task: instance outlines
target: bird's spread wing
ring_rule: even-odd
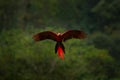
[[[83,31],[77,30],[70,30],[62,34],[62,38],[64,42],[65,41],[72,38],[83,39],[87,36],[86,35]]]
[[[46,32],[41,32],[33,36],[33,39],[36,41],[45,40],[46,39],[50,39],[56,41],[57,37],[58,36],[54,33],[50,31],[44,31]]]

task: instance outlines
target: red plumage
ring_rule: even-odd
[[[63,61],[64,59],[64,52],[62,48],[62,47],[59,46],[57,51],[58,53],[58,57],[62,59]]]
[[[62,59],[64,59],[64,55],[65,51],[64,44],[63,46],[62,41],[64,41],[68,40],[72,38],[82,39],[86,38],[86,34],[82,31],[78,30],[70,30],[68,31],[64,32],[66,33],[60,34],[62,33],[57,33],[57,34],[50,31],[47,31],[41,32],[33,36],[33,38],[35,41],[39,41],[48,39],[56,41],[57,43],[55,47],[55,52],[56,54],[58,51],[58,56]]]

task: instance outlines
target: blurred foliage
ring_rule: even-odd
[[[120,29],[119,27],[120,25],[119,20],[120,22],[120,15],[119,17],[120,9],[120,1],[118,0],[91,0],[93,1],[86,0],[82,1],[84,0],[48,0],[17,0],[19,1],[11,0],[1,0],[0,3],[0,20],[1,28],[6,28],[8,29],[14,26],[18,26],[24,29],[25,28],[30,26],[31,25],[33,26],[42,28],[48,26],[48,25],[57,26],[61,26],[65,27],[69,29],[83,29],[87,31],[88,32],[93,32],[97,30],[98,31],[102,31],[106,32],[106,28],[108,28],[114,30]]]
[[[120,14],[119,16],[120,10],[120,1],[118,0],[61,0],[16,0],[18,1],[12,0],[0,0],[0,80],[120,80],[120,35],[119,37],[120,31]],[[34,42],[32,38],[33,35],[39,32],[49,30],[55,32],[64,32],[69,29],[76,29],[84,31],[88,34],[86,39],[82,40],[72,39],[64,43],[65,47],[66,47],[65,60],[63,61],[59,59],[57,54],[54,53],[54,49],[56,42],[48,40],[39,42]]]
[[[3,80],[35,80],[33,79],[40,80],[62,80],[89,80],[116,80],[120,79],[120,64],[119,66],[115,59],[115,58],[110,55],[109,53],[109,49],[107,49],[108,46],[105,46],[106,48],[102,49],[100,49],[94,48],[96,47],[88,42],[90,41],[84,40],[70,40],[65,43],[64,42],[66,49],[65,59],[64,61],[60,60],[54,52],[55,42],[53,41],[48,40],[39,42],[34,42],[32,39],[32,35],[40,31],[44,31],[42,30],[44,29],[37,30],[39,29],[30,29],[26,32],[21,29],[17,28],[15,29],[8,30],[4,30],[1,32],[0,43],[0,69],[0,79]],[[46,28],[45,30],[52,30],[56,32],[58,31],[62,32],[65,31],[61,28],[58,29],[54,28]],[[100,44],[103,46],[105,45]],[[108,43],[104,44],[107,45],[107,44]]]

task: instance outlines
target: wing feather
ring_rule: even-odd
[[[62,38],[64,42],[65,41],[72,38],[82,39],[86,38],[86,34],[82,31],[78,30],[70,30],[62,34]]]
[[[38,34],[34,35],[33,38],[36,42],[37,41],[49,39],[56,41],[57,37],[58,36],[54,33],[50,31],[46,31],[44,32],[36,33]]]

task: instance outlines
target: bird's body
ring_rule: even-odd
[[[65,48],[63,44],[62,43],[62,42],[72,38],[82,39],[86,37],[86,34],[84,32],[77,30],[70,30],[64,33],[63,34],[59,33],[56,34],[50,31],[47,31],[41,32],[33,36],[33,38],[35,41],[39,41],[49,39],[53,40],[57,42],[55,48],[55,53],[58,53],[58,56],[62,59],[64,59]]]

